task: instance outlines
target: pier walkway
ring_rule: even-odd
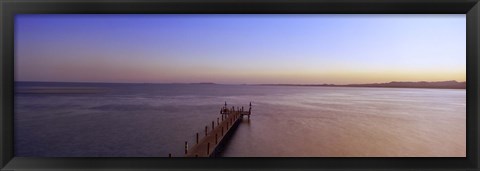
[[[225,101],[225,105],[221,108],[220,113],[222,115],[221,119],[217,118],[216,122],[212,121],[211,125],[205,127],[205,131],[202,133],[196,133],[196,142],[191,143],[193,146],[189,149],[189,142],[185,141],[185,157],[215,157],[222,149],[226,142],[233,133],[241,120],[242,120],[243,116],[247,116],[250,120],[251,110],[251,102],[248,111],[244,111],[243,107],[235,109],[235,107],[227,108],[227,105]]]

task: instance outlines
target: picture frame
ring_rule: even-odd
[[[4,0],[0,2],[1,20],[1,53],[2,57],[0,74],[1,80],[0,107],[1,111],[0,120],[0,169],[5,170],[85,170],[89,169],[114,170],[232,170],[316,170],[343,169],[347,170],[358,169],[397,169],[401,170],[422,169],[447,169],[478,170],[480,161],[479,154],[479,122],[478,111],[479,83],[478,76],[480,40],[480,5],[478,0],[294,0],[248,0],[244,1],[226,0],[149,0],[117,0],[87,1],[67,0]],[[295,158],[291,157],[281,158],[260,158],[256,157],[246,158],[114,158],[110,157],[102,158],[45,158],[15,157],[13,152],[14,146],[13,138],[14,74],[14,26],[16,14],[138,14],[144,14],[466,14],[467,52],[466,60],[467,64],[467,154],[466,158],[446,157],[339,157]]]

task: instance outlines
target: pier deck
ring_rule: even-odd
[[[194,145],[189,149],[189,143],[185,141],[185,157],[215,157],[221,150],[221,148],[233,132],[240,121],[242,120],[243,116],[248,116],[248,120],[250,118],[251,110],[251,102],[250,107],[248,111],[243,111],[243,107],[241,108],[237,108],[237,110],[233,107],[229,109],[225,106],[221,108],[220,114],[222,114],[221,119],[217,117],[217,121],[212,121],[211,125],[205,127],[205,132],[196,134],[196,142],[190,143]]]

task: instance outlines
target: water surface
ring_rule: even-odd
[[[202,132],[204,127],[220,116],[219,111],[225,100],[230,105],[247,107],[250,101],[254,107],[251,119],[242,121],[223,153],[224,157],[251,157],[320,156],[324,157],[339,156],[466,156],[466,91],[454,89],[367,88],[343,87],[252,86],[246,85],[184,84],[111,84],[89,83],[47,83],[17,82],[15,102],[15,156],[62,157],[166,157],[170,152],[174,156],[182,156],[184,141],[194,142],[196,132]]]

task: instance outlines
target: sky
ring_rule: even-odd
[[[15,81],[89,82],[148,83],[186,83],[209,82],[227,84],[343,84],[374,83],[396,81],[427,81],[466,80],[466,18],[464,14],[410,14],[394,15],[372,14],[367,15],[325,14],[284,14],[280,15],[254,14],[249,15],[203,14],[108,14],[20,14],[15,17]]]

